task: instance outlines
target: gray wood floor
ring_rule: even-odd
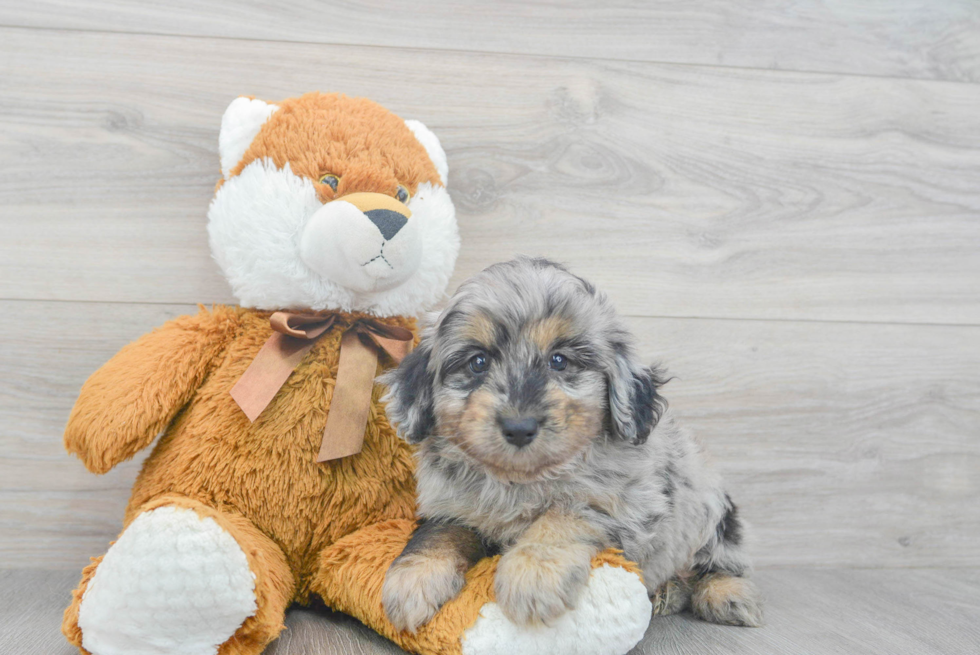
[[[559,258],[609,292],[640,338],[644,357],[664,363],[676,379],[664,390],[676,412],[706,443],[755,533],[754,554],[769,601],[769,625],[761,630],[726,630],[680,617],[656,619],[638,653],[976,653],[980,578],[980,182],[980,4],[974,0],[811,0],[612,2],[449,1],[240,3],[233,0],[0,0],[0,457],[0,570],[0,637],[0,653],[68,653],[57,630],[61,608],[80,568],[114,538],[140,458],[98,478],[62,452],[60,433],[81,382],[122,345],[197,304],[234,301],[208,253],[204,216],[218,171],[217,131],[223,109],[239,93],[274,99],[316,89],[370,97],[436,130],[446,149],[464,246],[451,287],[488,264],[521,253]],[[273,653],[392,652],[395,648],[355,622],[325,611],[296,610]]]
[[[653,618],[645,636],[631,655],[769,655],[804,654],[975,655],[980,647],[980,572],[935,569],[895,571],[794,569],[762,571],[757,578],[768,599],[767,624],[758,630],[706,624],[687,614]],[[61,614],[78,575],[73,572],[28,570],[0,571],[0,653],[23,655],[71,655],[75,651],[60,638]],[[348,616],[321,608],[292,608],[287,617],[287,630],[265,653],[269,655],[399,654],[405,652]]]

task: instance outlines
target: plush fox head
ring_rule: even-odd
[[[207,214],[211,249],[241,305],[263,309],[359,310],[382,316],[418,314],[436,302],[445,290],[460,247],[453,205],[445,188],[448,172],[445,154],[436,136],[418,121],[404,121],[372,101],[335,94],[312,93],[273,104],[242,96],[231,102],[222,119],[219,146],[223,176]]]

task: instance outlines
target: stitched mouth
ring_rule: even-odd
[[[385,262],[386,265],[394,271],[394,268],[383,255],[384,254],[380,254],[375,257],[360,265],[364,267],[379,259]]]
[[[361,264],[361,267],[364,267],[379,259],[381,259],[392,271],[394,268],[388,260],[384,256],[384,247],[387,243],[387,240],[382,244],[380,253],[376,256]]]

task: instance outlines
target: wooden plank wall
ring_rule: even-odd
[[[635,328],[648,358],[664,362],[677,379],[664,390],[676,411],[706,442],[755,531],[758,566],[917,567],[980,566],[980,186],[980,6],[969,0],[929,3],[901,0],[871,8],[843,0],[745,3],[699,0],[654,3],[398,2],[340,6],[305,0],[272,9],[232,2],[62,1],[23,3],[0,1],[0,487],[0,567],[77,568],[115,535],[138,461],[96,478],[63,452],[59,435],[80,383],[123,344],[196,304],[233,301],[206,247],[205,214],[217,174],[217,129],[224,106],[239,93],[274,99],[316,89],[368,96],[438,132],[447,151],[464,247],[452,286],[488,264],[521,252],[560,259],[607,290]]]

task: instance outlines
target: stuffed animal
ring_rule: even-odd
[[[384,615],[380,595],[386,569],[405,546],[414,528],[413,452],[388,423],[372,378],[397,363],[416,337],[413,318],[442,298],[460,248],[454,210],[446,188],[447,160],[436,136],[418,121],[404,121],[370,100],[316,92],[273,104],[242,96],[232,102],[222,118],[219,142],[222,175],[208,213],[210,247],[241,306],[216,306],[169,322],[124,348],[85,382],[65,429],[65,446],[93,472],[102,474],[158,440],[135,482],[119,538],[85,569],[62,624],[66,637],[84,653],[96,655],[256,655],[281,632],[287,605],[319,596],[330,606],[353,615],[405,648],[420,653],[623,653],[639,640],[650,618],[650,604],[634,567],[612,551],[600,555],[581,605],[551,627],[529,628],[509,624],[493,603],[494,558],[482,561],[470,573],[462,593],[415,634],[397,632]]]

